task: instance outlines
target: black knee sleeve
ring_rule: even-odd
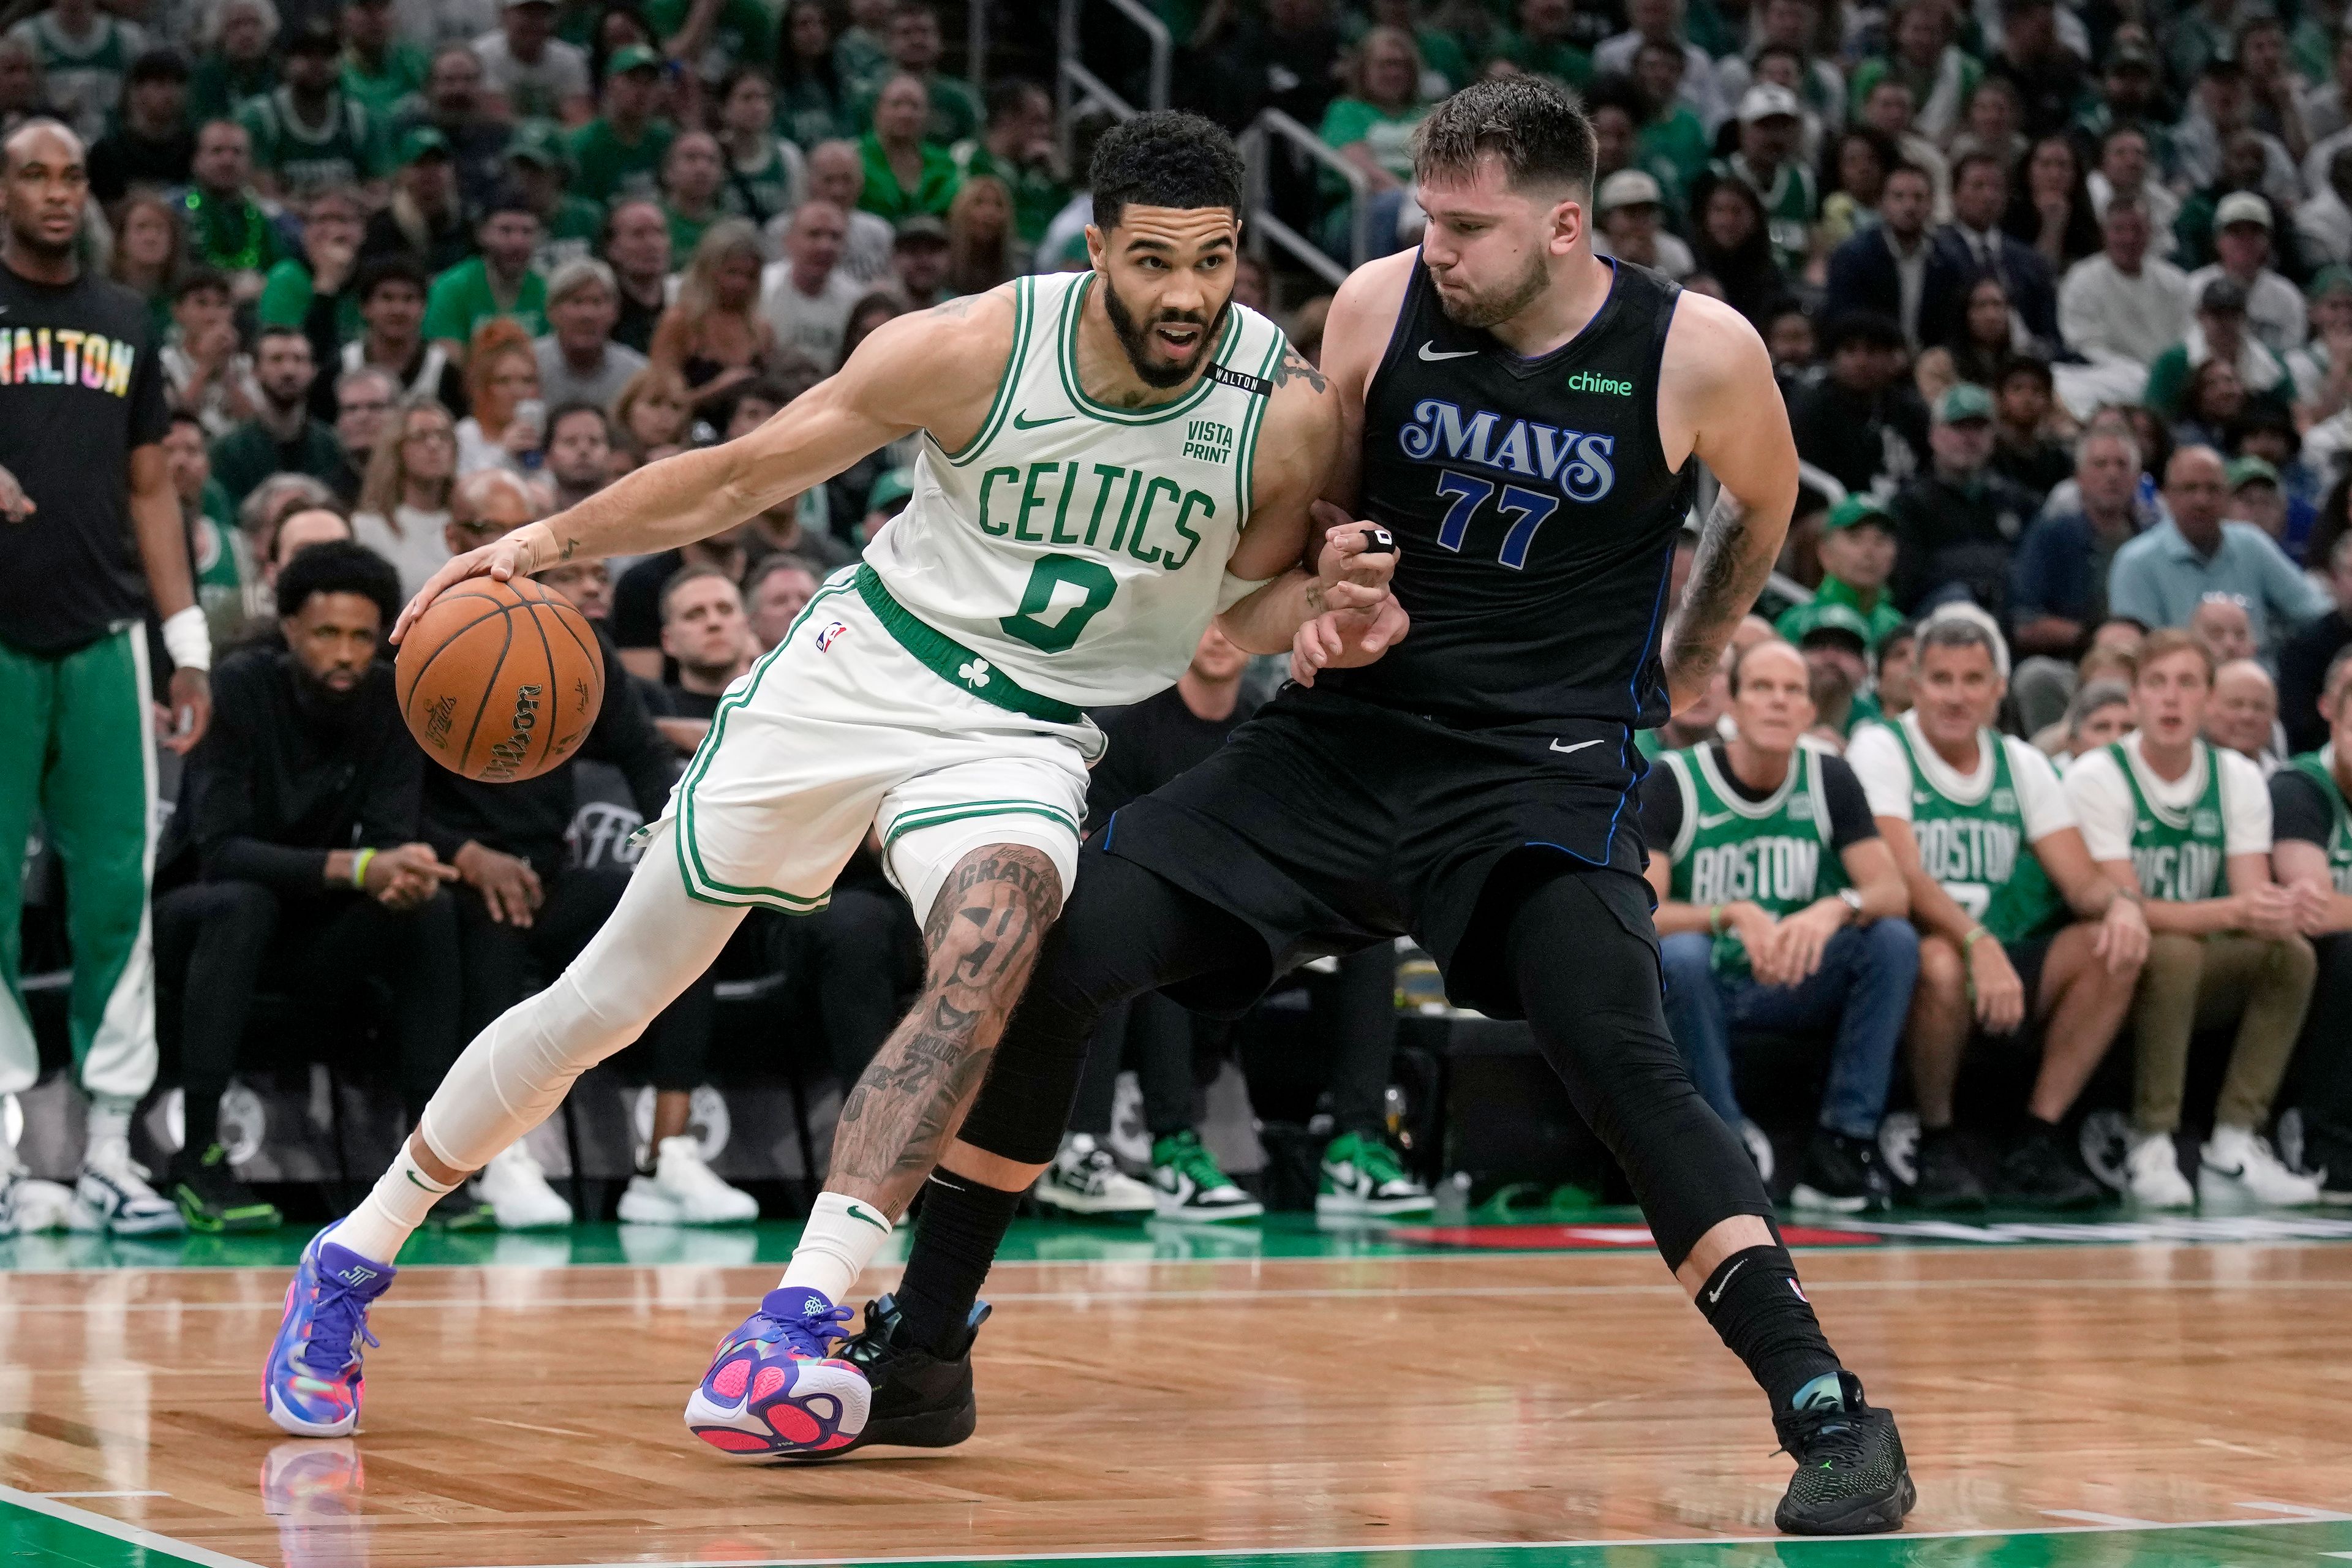
[[[1577,1108],[1623,1169],[1669,1268],[1678,1268],[1702,1236],[1722,1220],[1738,1215],[1772,1216],[1769,1198],[1739,1141],[1701,1099],[1664,1022],[1655,948],[1645,937],[1647,900],[1628,873],[1566,871],[1534,887],[1513,911],[1507,928],[1507,960],[1537,1042],[1563,1080]]]

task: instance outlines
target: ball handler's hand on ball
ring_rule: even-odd
[[[1313,502],[1310,515],[1327,530],[1316,562],[1317,580],[1309,601],[1318,611],[1370,610],[1388,598],[1390,583],[1399,558],[1392,537],[1381,525],[1349,518],[1345,511],[1326,500]]]
[[[449,559],[403,609],[389,639],[396,645],[439,595],[469,578],[487,576],[501,582],[527,575],[555,563],[551,537],[543,523],[532,523],[515,530],[486,544]]]

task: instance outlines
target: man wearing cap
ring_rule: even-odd
[[[919,213],[901,220],[896,237],[893,254],[893,269],[898,291],[911,310],[927,310],[947,299],[946,283],[950,258],[950,246],[945,225],[936,216]]]
[[[2012,563],[2009,607],[2015,632],[2012,644],[2022,659],[2016,684],[2025,688],[2037,663],[2061,661],[2063,689],[2073,689],[2073,661],[2093,627],[2106,616],[2106,584],[2114,556],[2139,530],[2135,500],[2142,455],[2127,426],[2116,421],[2095,423],[2079,440],[2074,460],[2078,502],[2075,510],[2044,513],[2026,530]]]
[[[568,160],[562,136],[551,123],[541,120],[518,126],[505,153],[509,175],[541,217],[542,241],[533,265],[550,274],[564,262],[591,256],[603,232],[605,215],[601,206],[567,192]]]
[[[428,295],[424,332],[461,365],[473,331],[481,321],[498,316],[514,317],[533,337],[546,331],[546,279],[531,264],[541,236],[537,215],[519,190],[509,189],[492,201],[476,227],[482,254],[436,277]]]
[[[584,51],[555,36],[557,8],[552,0],[502,0],[499,26],[475,38],[472,47],[483,70],[483,82],[494,116],[509,119],[551,119],[571,126],[586,122],[594,112],[588,60]]]
[[[1917,395],[1906,374],[1907,352],[1904,335],[1892,318],[1868,309],[1851,309],[1832,318],[1822,338],[1828,370],[1796,397],[1790,417],[1801,458],[1834,478],[1850,492],[1890,493],[1927,460],[1927,418]]]
[[[1881,718],[1879,707],[1870,691],[1870,637],[1868,624],[1859,613],[1843,604],[1804,606],[1793,613],[1797,645],[1811,676],[1810,688],[1818,716],[1810,732],[1833,749],[1840,749],[1857,725]]]
[[[472,235],[458,201],[457,172],[446,136],[432,125],[421,123],[404,132],[399,138],[390,202],[367,220],[360,249],[362,263],[400,255],[414,262],[429,276],[460,263],[472,252]]]
[[[1937,339],[1958,331],[1969,281],[1986,274],[1999,279],[2008,292],[2012,313],[2031,336],[2048,343],[2057,332],[2055,291],[2047,263],[2038,250],[2003,231],[2001,226],[2010,195],[2009,174],[2002,157],[1977,151],[1958,158],[1954,171],[1953,221],[1937,231],[1935,243],[1962,283],[1949,297],[1930,302],[1924,311],[1922,332]]]
[[[2136,538],[2117,552],[2110,574],[2108,594],[2112,614],[2131,617],[2150,627],[2184,626],[2209,595],[2232,596],[2246,608],[2260,655],[2270,659],[2298,626],[2332,608],[2328,595],[2303,574],[2268,535],[2250,523],[2223,521],[2228,500],[2226,468],[2220,455],[2208,447],[2187,447],[2175,453],[2167,468],[2164,497],[2171,518]]]
[[[2248,329],[2245,290],[2227,275],[2210,278],[2196,290],[2196,321],[2182,341],[2169,347],[2151,363],[2142,401],[2168,422],[2179,417],[2181,399],[2191,372],[2209,358],[2221,357],[2233,364],[2250,397],[2265,398],[2283,405],[2294,391],[2285,363]]]
[[[1664,195],[1654,175],[1631,168],[1619,170],[1602,182],[1595,201],[1600,231],[1593,238],[1597,255],[1612,256],[1654,268],[1676,280],[1686,279],[1696,267],[1690,247],[1682,239],[1661,229]]]
[[[2059,327],[2066,347],[2094,364],[2145,380],[2146,369],[2167,350],[2180,342],[2191,324],[2194,292],[2184,271],[2150,251],[2156,230],[2149,206],[2137,195],[2117,192],[2107,204],[2102,219],[2103,250],[2069,268],[2059,290]],[[2139,388],[2118,384],[2114,397],[2095,401],[2132,402]]]
[[[2291,527],[2289,504],[2276,467],[2262,457],[2243,456],[2229,461],[2224,479],[2231,496],[2231,519],[2251,522],[2277,542],[2292,559],[2299,555],[2306,541],[2310,517],[2300,518],[2305,526],[2299,532]]]
[[[87,143],[99,139],[121,97],[127,71],[147,47],[147,37],[139,26],[117,18],[92,0],[57,0],[11,28],[8,36],[31,50],[55,104],[71,110],[73,127]]]
[[[1870,496],[1855,494],[1836,505],[1827,516],[1818,549],[1824,579],[1811,601],[1784,612],[1775,628],[1790,642],[1800,641],[1817,611],[1832,605],[1843,607],[1859,617],[1865,653],[1905,619],[1885,590],[1895,564],[1895,524],[1883,505]]]
[[[2246,316],[2255,336],[2275,353],[2283,354],[2301,344],[2308,331],[2302,292],[2271,266],[2273,215],[2270,204],[2258,193],[2238,190],[2221,197],[2214,211],[2213,241],[2217,261],[2189,275],[2189,284],[2193,290],[2218,278],[2227,277],[2246,293]]]
[[[132,185],[165,189],[188,184],[194,149],[194,135],[188,113],[190,68],[185,59],[173,49],[148,50],[132,63],[126,79],[120,118],[89,151],[87,165],[92,195],[110,205],[122,198]]]
[[[1929,172],[1906,163],[1889,171],[1882,187],[1876,223],[1861,228],[1830,253],[1826,289],[1832,314],[1867,310],[1895,321],[1909,347],[1921,346],[1925,301],[1948,299],[1961,288],[1951,259],[1936,249],[1927,232],[1935,191]]]
[[[441,46],[434,54],[422,102],[404,109],[395,129],[402,132],[428,126],[441,136],[453,165],[463,205],[471,210],[488,199],[505,180],[503,155],[514,131],[507,122],[489,117],[483,108],[482,68],[469,44],[451,43]]]
[[[390,126],[403,102],[425,89],[430,63],[426,53],[415,43],[395,36],[396,25],[392,0],[352,0],[343,7],[340,21],[343,49],[341,80],[344,96],[360,104],[378,126]]]
[[[1931,468],[1906,484],[1890,505],[1899,543],[1894,585],[1895,602],[1916,613],[1930,595],[1955,587],[1998,616],[2005,605],[2011,556],[2025,525],[2040,510],[2039,501],[1989,468],[1994,444],[1992,395],[1981,387],[1962,382],[1946,390],[1937,402],[1930,429]]]
[[[1786,276],[1800,277],[1810,258],[1811,226],[1819,215],[1819,196],[1813,174],[1798,155],[1803,107],[1793,91],[1776,83],[1760,82],[1748,89],[1738,103],[1738,149],[1712,166],[1717,175],[1740,179],[1756,193],[1764,208],[1776,258]]]
[[[661,58],[646,46],[631,44],[615,51],[607,61],[603,114],[572,132],[568,150],[576,173],[573,191],[590,201],[608,204],[620,195],[654,198],[657,194],[657,173],[676,132],[671,122],[656,116],[663,64]]]
[[[341,41],[332,23],[319,17],[298,30],[287,46],[280,85],[267,95],[247,100],[236,112],[251,138],[252,157],[265,192],[275,195],[302,195],[326,185],[354,185],[378,178],[384,172],[385,155],[379,129],[364,109],[341,92]]]
[[[576,402],[609,408],[625,384],[649,363],[646,356],[609,338],[619,314],[618,288],[611,268],[602,261],[584,257],[562,263],[549,279],[546,312],[551,330],[535,344],[541,399],[551,408]]]

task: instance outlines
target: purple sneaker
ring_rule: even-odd
[[[851,1312],[812,1289],[778,1288],[764,1296],[761,1309],[721,1340],[712,1364],[688,1401],[684,1415],[690,1431],[730,1458],[761,1463],[849,1447],[866,1426],[871,1390],[859,1368],[832,1354],[834,1342],[845,1339]]]
[[[356,1427],[364,1387],[359,1341],[371,1347],[379,1343],[366,1326],[367,1307],[393,1283],[396,1268],[366,1258],[329,1240],[332,1226],[316,1235],[305,1248],[286,1298],[283,1320],[265,1366],[262,1390],[267,1414],[280,1429],[296,1436],[336,1437],[349,1436]]]

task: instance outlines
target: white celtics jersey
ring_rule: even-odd
[[[1079,271],[1020,279],[1013,345],[1003,384],[976,437],[954,454],[923,436],[909,503],[866,552],[866,561],[899,606],[979,657],[1002,678],[1047,699],[1081,707],[1130,703],[1166,688],[1183,671],[1218,603],[1226,567],[1249,510],[1251,467],[1284,334],[1263,315],[1235,303],[1216,345],[1214,363],[1230,380],[1205,374],[1175,403],[1129,411],[1092,401],[1079,384],[1076,362],[1076,324],[1097,275]]]

